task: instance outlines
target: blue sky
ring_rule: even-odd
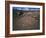
[[[19,11],[17,10],[28,11],[39,11],[40,9],[41,8],[36,8],[24,7],[13,7],[14,10]]]

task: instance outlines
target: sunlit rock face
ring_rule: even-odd
[[[39,17],[40,19],[39,15],[40,17],[39,12],[17,12],[17,16],[16,17],[14,13],[13,16],[13,30],[30,30],[34,29],[32,30],[36,29],[40,29],[39,26],[40,24],[39,19],[40,21]]]

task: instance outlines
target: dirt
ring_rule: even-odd
[[[35,19],[36,16],[33,16],[33,13],[29,12],[25,13],[22,15],[18,17],[15,17],[14,15],[14,22],[13,20],[14,24],[13,22],[14,25],[13,28],[14,26],[13,30],[27,30],[38,29],[39,28],[38,24],[38,20]]]

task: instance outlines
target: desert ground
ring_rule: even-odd
[[[31,30],[40,29],[40,21],[39,12],[23,12],[21,15],[20,12],[17,12],[17,16],[16,14],[13,14],[13,30]],[[19,16],[19,14],[20,14],[20,15]]]

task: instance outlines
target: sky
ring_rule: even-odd
[[[19,10],[26,11],[39,11],[40,9],[41,8],[36,8],[24,7],[13,7],[14,10],[19,11],[17,10],[21,11]]]

